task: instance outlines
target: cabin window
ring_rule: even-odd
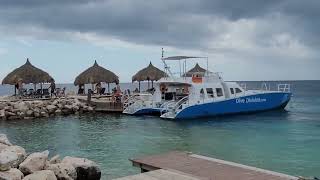
[[[230,89],[231,94],[234,94],[234,90],[235,89],[231,88]]]
[[[222,88],[216,88],[216,92],[218,97],[224,96],[223,95],[223,93]]]
[[[206,88],[207,94],[209,98],[213,98],[214,97],[214,93],[212,88]]]
[[[175,93],[173,92],[167,92],[169,93],[165,93],[164,99],[167,100],[174,100],[175,96]]]
[[[237,88],[235,88],[236,93],[241,93],[243,91],[241,89]]]

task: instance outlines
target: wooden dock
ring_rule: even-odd
[[[123,104],[120,102],[109,101],[103,100],[92,100],[92,102],[91,102],[94,107],[95,105],[95,110],[98,112],[115,112],[122,113],[123,111]]]
[[[105,112],[122,113],[123,111],[123,103],[121,102],[117,102],[112,100],[111,96],[96,96],[98,97],[93,96],[90,103],[92,105],[95,107],[95,111],[100,112]],[[87,103],[87,97],[85,96],[74,96],[74,98],[76,98],[80,100],[82,102]]]
[[[188,175],[192,178],[198,179],[221,180],[289,180],[298,180],[298,178],[293,176],[262,169],[244,165],[217,159],[194,154],[185,152],[171,152],[165,154],[149,156],[144,157],[136,159],[131,159],[133,166],[141,168],[141,172],[155,171],[159,174],[160,173],[170,176],[171,172],[172,177],[181,175],[185,176]],[[127,179],[122,180],[132,180],[130,179],[141,180],[148,179],[146,176],[153,176],[153,173],[144,175],[144,174],[133,176],[133,178],[127,177]],[[161,180],[161,178],[154,177],[150,179],[157,180]],[[166,171],[158,172],[161,169]]]
[[[202,178],[196,177],[194,177],[188,174],[185,174],[181,172],[177,172],[170,170],[171,171],[167,170],[161,169],[160,170],[156,170],[140,174],[136,175],[129,176],[117,179],[115,180],[207,180]]]

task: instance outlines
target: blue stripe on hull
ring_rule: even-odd
[[[161,110],[157,108],[144,108],[146,109],[141,109],[134,113],[133,115],[154,115],[159,116],[160,114],[160,112]]]
[[[273,92],[275,93],[270,93],[251,95],[223,101],[208,103],[191,106],[186,108],[180,112],[176,115],[175,119],[185,119],[192,118],[205,117],[230,114],[247,113],[261,111],[265,111],[280,108],[284,108],[289,101],[291,97],[291,93],[285,93]]]

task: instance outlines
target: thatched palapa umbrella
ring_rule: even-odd
[[[99,64],[95,61],[94,65],[83,72],[78,76],[77,76],[75,80],[74,85],[78,85],[93,84],[99,83],[101,82],[108,83],[108,91],[110,92],[109,84],[112,83],[119,83],[119,79],[117,75],[110,71],[98,65]]]
[[[201,66],[197,63],[194,68],[191,69],[182,76],[187,77],[192,77],[193,74],[199,74],[203,76],[204,76],[204,75],[207,71],[207,70],[201,67],[199,67]]]
[[[50,82],[53,78],[46,72],[34,66],[30,63],[29,59],[27,59],[26,63],[20,67],[14,70],[10,73],[3,79],[2,84],[8,84],[13,85],[17,84],[20,79],[23,82],[21,83],[28,84],[32,83],[35,85],[39,83],[41,84]],[[15,93],[16,95],[16,90]]]
[[[148,81],[148,90],[149,88],[149,81],[151,81],[152,82],[152,86],[153,88],[153,81],[157,81],[163,77],[165,77],[167,76],[166,73],[154,66],[153,66],[151,62],[150,62],[149,66],[137,72],[132,78],[132,82],[137,81],[139,82],[139,92],[140,90],[140,82],[143,81]]]

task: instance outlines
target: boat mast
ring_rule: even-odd
[[[162,58],[161,59],[164,64],[164,70],[167,75],[170,74],[171,77],[173,77],[173,75],[171,71],[170,72],[170,67],[166,64],[164,56],[164,50],[162,47]]]

